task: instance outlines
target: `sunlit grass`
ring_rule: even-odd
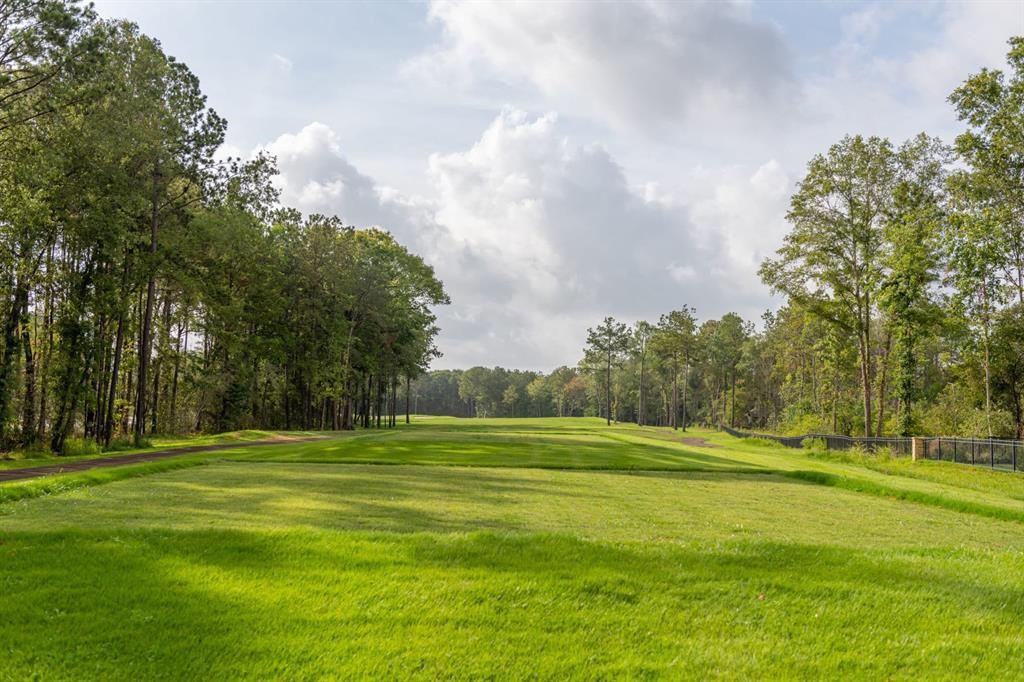
[[[134,477],[75,483],[82,474],[45,478],[34,485],[63,485],[45,496],[0,503],[0,679],[226,679],[726,677],[731,678],[1020,678],[1023,674],[1024,524],[1016,520],[1016,484],[999,482],[940,463],[927,464],[821,457],[694,430],[713,447],[684,444],[680,432],[587,420],[423,420],[393,431],[361,431],[332,440],[233,450],[154,463],[169,469],[109,470],[90,474]],[[1005,517],[958,508],[981,501]]]
[[[664,472],[600,472],[446,467],[248,463],[226,461],[0,507],[0,524],[8,531],[54,530],[151,529],[285,529],[293,527],[340,531],[568,533],[581,538],[606,541],[711,541],[737,538],[865,548],[912,547],[1024,548],[1020,523],[982,519],[976,516],[833,489],[785,477],[764,474]]]

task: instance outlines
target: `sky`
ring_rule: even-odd
[[[752,320],[782,304],[756,277],[759,263],[783,243],[789,197],[811,158],[848,134],[883,135],[897,143],[922,131],[951,141],[962,128],[946,98],[959,83],[982,68],[1004,68],[1007,38],[1024,34],[1024,1],[860,3],[848,2],[422,2],[219,2],[98,0],[101,16],[132,20],[197,74],[211,106],[230,122],[223,155],[247,157],[262,150],[276,155],[283,203],[309,213],[335,214],[356,227],[381,226],[433,266],[451,296],[451,305],[439,308],[438,369],[484,365],[547,371],[579,359],[587,330],[609,315],[630,323],[688,305],[704,320],[732,311]]]

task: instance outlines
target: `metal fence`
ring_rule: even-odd
[[[985,466],[1014,471],[1018,470],[1018,453],[1024,454],[1024,445],[1021,441],[996,439],[952,438],[941,437],[926,439],[926,457],[930,459]]]
[[[941,437],[924,438],[925,458],[1013,471],[1024,469],[1024,460],[1018,464],[1018,456],[1024,456],[1024,441],[1012,440]],[[913,438],[893,437],[853,437],[830,434],[808,434],[800,436],[783,436],[746,432],[722,426],[722,430],[735,437],[768,439],[792,448],[802,448],[805,439],[821,439],[828,450],[847,450],[858,447],[872,452],[880,447],[886,447],[899,456],[911,456]]]
[[[873,451],[880,447],[890,448],[895,455],[910,456],[912,451],[912,439],[899,437],[854,437],[832,434],[807,434],[799,436],[783,436],[739,431],[723,425],[722,430],[733,436],[743,438],[757,438],[771,440],[791,448],[802,448],[805,439],[815,439],[823,441],[828,450],[847,450],[859,447],[869,451]]]

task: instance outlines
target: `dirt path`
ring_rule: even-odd
[[[683,437],[679,440],[684,444],[692,446],[713,448],[716,447],[720,447],[716,444],[712,443],[701,437]]]
[[[86,471],[95,468],[108,467],[147,462],[182,455],[223,450],[235,448],[285,444],[322,440],[328,436],[292,437],[285,435],[275,435],[270,440],[250,441],[194,446],[188,446],[143,452],[127,455],[105,457],[58,464],[29,467],[9,470],[0,470],[0,482],[29,479],[53,474]]]

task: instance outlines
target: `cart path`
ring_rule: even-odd
[[[37,466],[7,470],[0,470],[0,482],[30,479],[55,474],[86,471],[94,468],[111,467],[148,462],[181,455],[215,451],[237,448],[307,442],[326,439],[330,436],[291,437],[282,435],[269,440],[249,441],[193,446],[187,446],[143,452],[133,454],[82,460],[60,464]]]

